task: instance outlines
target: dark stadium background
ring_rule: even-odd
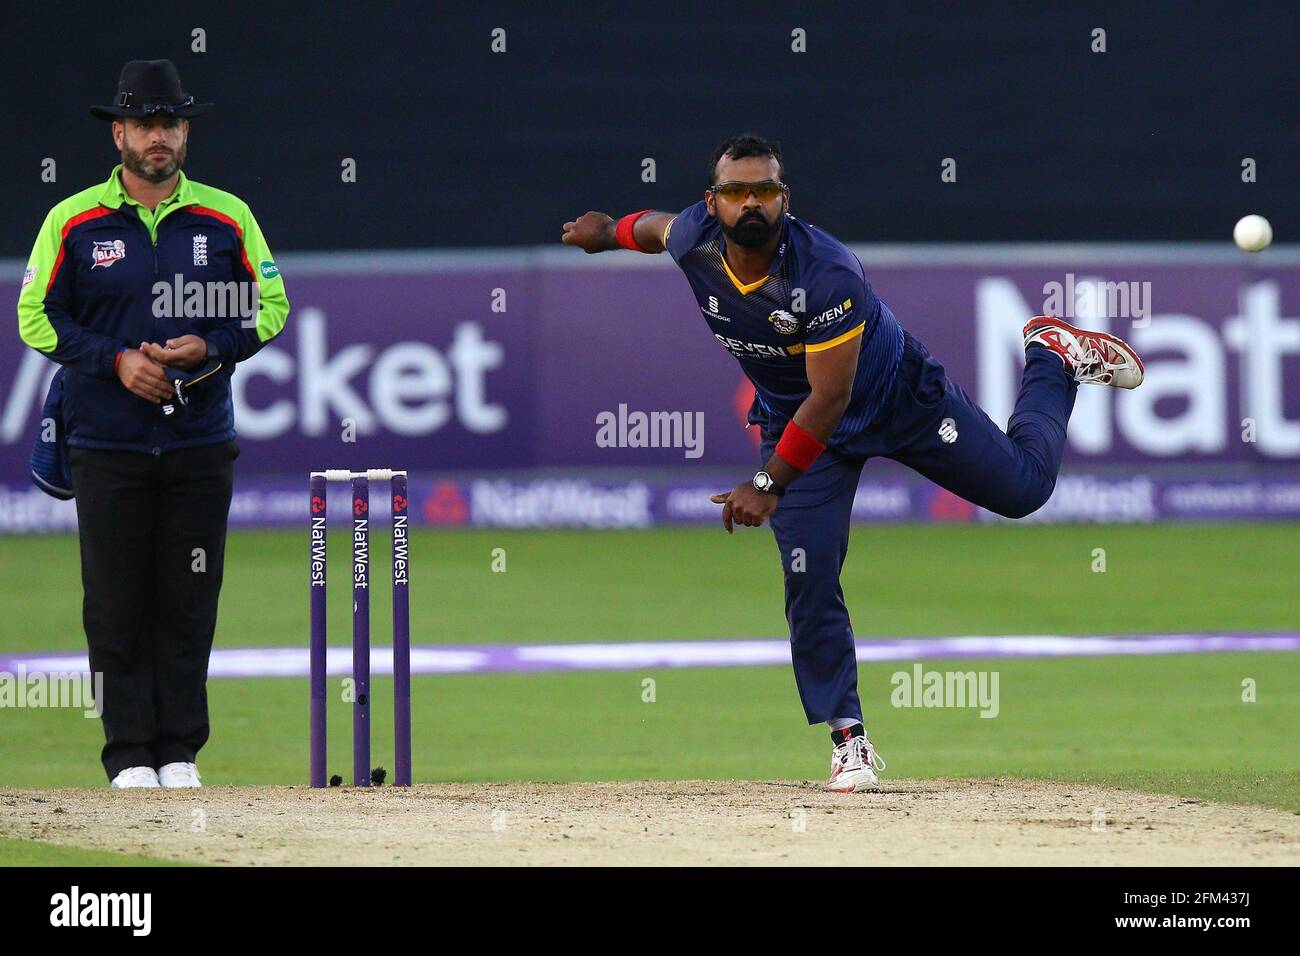
[[[1243,211],[1269,214],[1282,241],[1300,209],[1298,23],[1296,4],[829,4],[473,5],[276,4],[233,2],[185,8],[104,4],[6,5],[1,113],[9,145],[0,156],[7,206],[0,257],[24,258],[44,212],[59,198],[102,179],[115,158],[104,126],[87,115],[88,104],[108,102],[121,64],[129,58],[171,57],[191,92],[218,105],[193,125],[189,172],[244,197],[273,232],[276,250],[498,246],[555,242],[561,221],[592,207],[616,212],[645,207],[679,208],[699,195],[710,149],[731,131],[754,130],[784,142],[796,211],[848,241],[1224,240]],[[1239,164],[1248,155],[1258,162],[1258,183],[1242,184]],[[340,183],[342,158],[358,160],[358,183]],[[957,159],[958,183],[940,183],[942,158]],[[794,27],[807,30],[808,53],[789,52]],[[494,27],[508,31],[505,55],[489,51]],[[58,160],[58,182],[39,181],[45,157]],[[1089,52],[1094,27],[1106,29],[1107,53]],[[640,182],[644,157],[656,159],[658,182]],[[207,53],[190,53],[190,33],[206,30]]]

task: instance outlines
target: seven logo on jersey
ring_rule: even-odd
[[[955,443],[958,438],[958,433],[955,421],[951,418],[944,418],[937,433],[942,441],[949,444]]]
[[[192,244],[193,248],[193,265],[198,266],[208,266],[207,249],[207,236],[203,234],[197,234],[193,236]]]
[[[799,324],[797,318],[789,312],[782,310],[775,310],[769,315],[768,320],[773,326],[778,333],[785,334],[793,334],[798,331]]]
[[[784,358],[803,354],[804,346],[801,342],[785,346],[748,342],[714,333],[719,342],[723,344],[732,355],[739,357],[755,356]]]
[[[811,331],[822,325],[831,323],[840,318],[852,309],[853,305],[851,298],[847,298],[841,303],[812,318],[808,323],[807,330]]]
[[[120,239],[114,240],[94,241],[92,252],[93,263],[92,269],[103,267],[108,268],[117,261],[124,258],[126,254],[124,241]]]

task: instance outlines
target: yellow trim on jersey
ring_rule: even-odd
[[[662,238],[662,243],[666,250],[670,231],[678,216],[674,216],[665,227]]]
[[[746,295],[754,291],[763,285],[771,276],[766,275],[754,282],[746,284],[741,282],[735,275],[730,268],[725,258],[725,254],[720,257],[726,273],[738,291]]]
[[[830,349],[862,334],[865,326],[865,321],[854,329],[826,342],[818,343],[809,343],[805,344],[805,352],[818,352]]]

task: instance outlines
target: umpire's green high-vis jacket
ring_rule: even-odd
[[[235,196],[179,176],[176,190],[153,211],[129,198],[122,185],[117,166],[106,183],[82,191],[55,205],[45,219],[24,275],[18,303],[19,329],[23,341],[65,367],[63,423],[69,445],[160,453],[169,450],[229,440],[235,437],[229,376],[237,363],[254,355],[284,328],[289,308],[282,279],[260,229],[247,205]],[[147,342],[161,343],[185,334],[199,334],[224,364],[218,375],[193,391],[191,403],[178,414],[165,415],[161,408],[128,392],[113,370],[120,350]]]

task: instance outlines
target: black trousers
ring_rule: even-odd
[[[127,767],[192,761],[209,736],[206,683],[223,573],[224,551],[237,445],[227,442],[155,455],[70,447],[69,456],[77,507],[84,595],[82,614],[92,672],[103,674],[102,717],[105,734],[102,762],[109,779]]]

